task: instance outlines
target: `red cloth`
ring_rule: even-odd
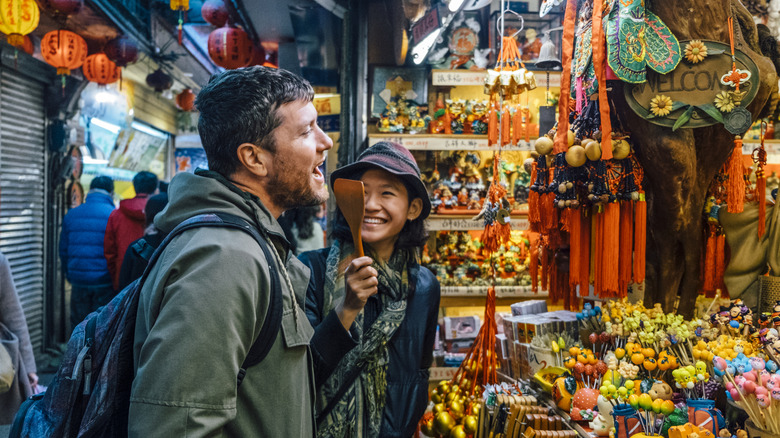
[[[143,236],[146,227],[144,210],[148,197],[145,193],[130,199],[121,201],[118,209],[114,210],[109,217],[104,240],[104,252],[115,290],[118,285],[119,274],[125,253],[130,244]]]

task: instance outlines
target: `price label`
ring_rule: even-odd
[[[446,380],[451,380],[454,376],[458,368],[456,367],[431,367],[429,369],[430,375],[429,380],[433,381]]]
[[[484,85],[486,75],[486,71],[482,70],[475,71],[469,70],[433,70],[432,75],[432,84],[435,86],[459,86],[466,85],[479,86]]]

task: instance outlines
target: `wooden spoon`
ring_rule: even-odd
[[[344,216],[351,230],[354,244],[358,257],[363,257],[364,255],[361,233],[361,229],[364,216],[364,184],[360,181],[340,178],[335,180],[333,186],[333,190],[336,197],[336,203]]]

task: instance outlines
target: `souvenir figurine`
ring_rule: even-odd
[[[465,101],[461,99],[452,100],[447,98],[446,102],[447,106],[447,112],[449,113],[451,122],[450,123],[451,130],[453,134],[464,134],[464,123],[466,118],[465,109]]]
[[[469,117],[472,131],[475,134],[483,135],[487,134],[488,123],[487,115],[488,105],[488,101],[482,100],[472,103],[472,113]]]

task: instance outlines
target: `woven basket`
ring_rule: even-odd
[[[774,434],[764,430],[756,428],[755,424],[749,419],[744,423],[750,438],[780,438],[780,435]]]
[[[772,276],[759,276],[759,288],[758,311],[760,315],[763,312],[771,312],[776,302],[780,300],[780,277]]]

